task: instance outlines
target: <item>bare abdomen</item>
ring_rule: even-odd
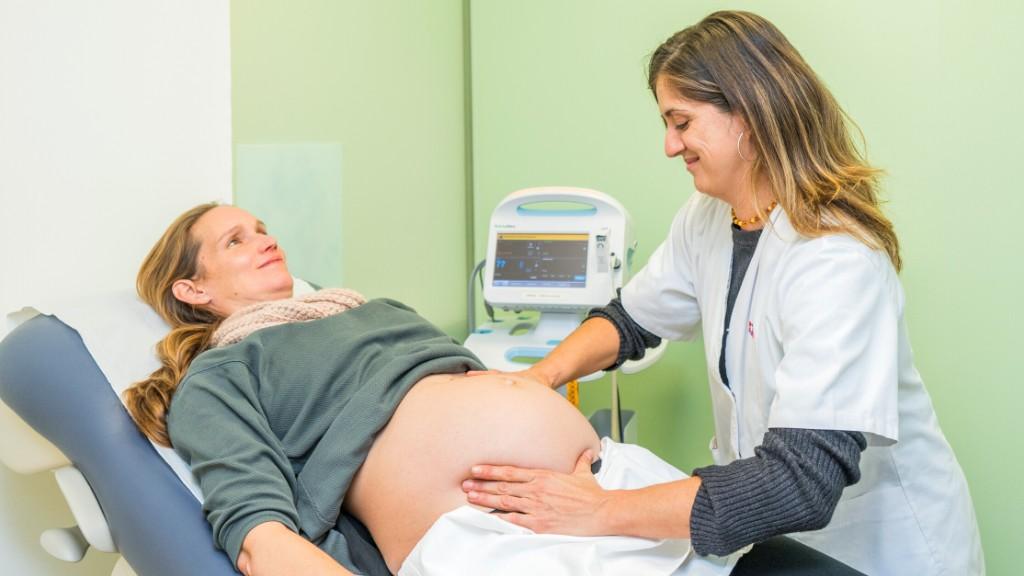
[[[584,449],[600,450],[599,439],[583,415],[556,392],[532,380],[504,375],[441,375],[425,378],[412,388],[374,444],[346,496],[346,508],[368,527],[392,572],[396,572],[407,555],[439,516],[467,503],[460,486],[472,465],[484,463],[504,464],[569,472]]]

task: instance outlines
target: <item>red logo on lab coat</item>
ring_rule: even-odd
[[[754,325],[752,321],[748,321],[748,327],[747,325],[748,332],[752,338],[755,336],[754,327]]]

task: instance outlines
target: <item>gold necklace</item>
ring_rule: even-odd
[[[741,228],[761,222],[761,215],[755,214],[750,220],[742,220],[738,218],[734,209],[732,209],[732,223]],[[765,214],[770,214],[778,204],[778,202],[773,200],[771,204],[765,209]]]

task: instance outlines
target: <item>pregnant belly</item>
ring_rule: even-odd
[[[532,380],[509,375],[436,375],[421,380],[408,393],[384,430],[380,433],[346,496],[346,508],[368,527],[392,572],[396,572],[410,551],[439,516],[467,503],[460,486],[473,464],[492,463],[569,472],[584,449],[600,450],[599,440],[584,416],[558,393]]]

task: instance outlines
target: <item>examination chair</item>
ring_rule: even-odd
[[[50,553],[70,562],[80,559],[89,545],[104,551],[122,553],[112,575],[130,576],[133,570],[142,576],[231,576],[237,574],[226,555],[214,548],[210,528],[196,499],[140,433],[76,331],[53,316],[38,315],[22,324],[0,342],[0,399],[18,415],[2,414],[6,464],[19,473],[32,473],[52,469],[79,527],[45,532],[41,540]],[[24,428],[17,430],[18,416],[45,439]]]
[[[213,547],[210,527],[205,520],[198,500],[149,442],[137,430],[110,383],[78,333],[56,317],[40,314],[19,325],[0,344],[0,432],[3,438],[0,460],[18,473],[30,474],[52,469],[79,526],[45,531],[40,541],[50,554],[67,561],[80,560],[88,547],[122,554],[111,576],[227,576],[237,574],[226,555]],[[788,538],[776,538],[757,545],[737,563],[733,576],[830,574],[846,576],[860,574],[829,557]]]

